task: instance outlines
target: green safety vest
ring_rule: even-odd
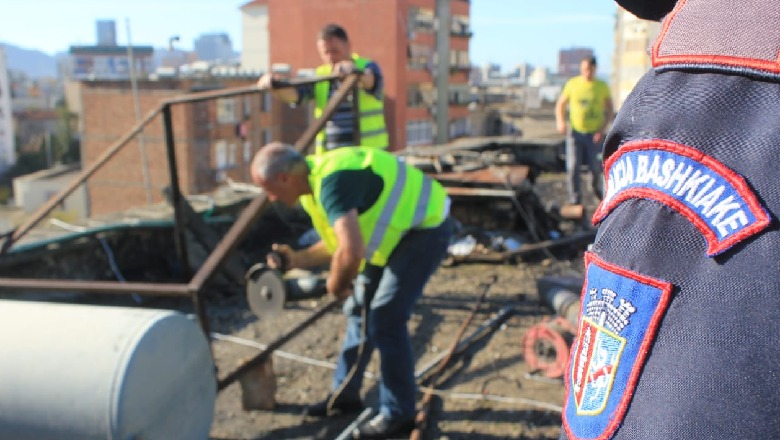
[[[389,142],[388,133],[385,125],[383,101],[365,92],[362,88],[358,87],[358,99],[360,138],[360,145],[387,149]],[[315,106],[314,117],[319,118],[327,104],[329,97],[329,81],[322,81],[315,84],[314,90],[315,100]],[[326,151],[325,144],[326,136],[324,128],[316,136],[316,154]],[[353,54],[352,58],[355,65],[358,69],[364,69],[370,60]],[[316,69],[316,76],[326,76],[331,74],[333,68],[328,63]]]
[[[412,229],[432,228],[441,224],[447,216],[448,198],[445,190],[440,183],[422,173],[419,169],[406,164],[393,154],[379,149],[362,147],[342,148],[306,157],[310,169],[309,182],[313,193],[300,197],[301,204],[312,220],[313,225],[331,254],[335,251],[337,244],[336,236],[321,202],[321,185],[325,177],[337,171],[348,170],[370,169],[383,179],[383,188],[375,204],[357,217],[365,248],[365,261],[377,266],[386,266],[389,257],[406,232]]]

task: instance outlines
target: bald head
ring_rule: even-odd
[[[251,166],[251,172],[253,179],[260,179],[264,181],[274,180],[279,173],[288,173],[292,170],[299,164],[304,165],[306,160],[290,145],[279,142],[272,142],[262,147],[253,159]]]
[[[305,160],[292,146],[277,142],[265,145],[255,156],[251,165],[251,174],[253,182],[263,188],[271,201],[279,201],[289,206],[294,206],[301,195],[310,193],[311,189],[308,180],[309,168]]]

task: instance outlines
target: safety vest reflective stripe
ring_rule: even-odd
[[[406,173],[407,171],[405,163],[399,159],[396,160],[397,172],[395,182],[377,221],[366,248],[366,260],[370,261],[384,239],[386,232],[406,186],[407,177]],[[431,195],[432,185],[431,179],[427,176],[423,176],[422,185],[417,203],[415,207],[411,228],[420,227],[425,219]]]
[[[422,189],[421,187],[419,198],[415,209],[412,227],[417,227],[421,226],[425,218],[431,194],[432,186],[432,182],[430,178],[426,176],[423,176]]]
[[[369,240],[366,246],[366,261],[371,261],[374,254],[381,244],[404,189],[406,180],[406,166],[400,160],[396,160],[397,172],[395,181],[387,200],[382,210]]]
[[[370,131],[362,132],[361,134],[361,138],[365,138],[368,137],[387,133],[386,129],[382,128],[383,129],[378,129]]]
[[[361,111],[361,113],[360,113],[362,117],[366,117],[380,115],[384,115],[384,113],[383,109],[374,109],[376,110],[366,111]]]

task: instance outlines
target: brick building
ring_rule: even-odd
[[[256,65],[289,64],[295,73],[300,69],[310,69],[322,63],[316,49],[316,35],[326,23],[338,23],[346,29],[354,52],[374,60],[381,66],[384,75],[385,111],[392,149],[401,149],[408,145],[421,145],[432,144],[435,138],[436,56],[436,0],[254,0],[241,6],[245,28],[251,28],[258,41],[268,41],[268,60],[255,60]],[[467,105],[469,101],[468,75],[470,71],[469,46],[471,34],[469,23],[470,3],[466,0],[450,0],[451,27],[449,42],[450,53],[449,98],[449,139],[470,133]]]
[[[579,69],[581,61],[585,58],[594,56],[594,51],[590,48],[574,47],[567,49],[561,49],[559,52],[558,75],[566,78],[570,78],[579,75]]]
[[[309,124],[309,111],[305,108],[293,109],[264,93],[173,105],[171,110],[179,183],[184,195],[201,194],[215,189],[225,177],[244,182],[249,180],[248,165],[253,155],[262,145],[273,140],[294,143]],[[162,113],[145,126],[142,139],[137,136],[87,181],[91,216],[113,212],[163,200],[162,190],[170,184]],[[92,81],[80,83],[83,111],[82,160],[86,167],[95,162],[107,148],[129,132],[136,124],[133,95],[129,81]],[[142,118],[160,105],[162,101],[185,93],[253,85],[257,78],[224,77],[186,78],[138,82],[138,95]],[[146,158],[146,173],[141,146],[141,140]]]

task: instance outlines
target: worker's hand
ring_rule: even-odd
[[[561,134],[563,134],[565,135],[567,130],[566,123],[563,121],[557,121],[556,124],[557,131]]]
[[[260,89],[266,90],[273,89],[273,80],[280,80],[281,78],[279,75],[270,73],[265,73],[257,80],[256,87]]]
[[[605,137],[603,132],[601,131],[597,131],[599,132],[594,133],[593,138],[593,142],[597,144],[601,143],[601,142],[604,138]]]
[[[356,66],[352,60],[345,60],[339,62],[334,65],[333,70],[333,74],[340,75],[344,76],[354,72],[356,70]]]
[[[272,79],[272,75],[268,73],[261,75],[256,84],[257,87],[261,89],[267,89],[271,88]]]
[[[335,299],[339,301],[343,301],[350,297],[353,293],[352,287],[338,292],[333,292],[329,290],[329,294]]]
[[[292,269],[297,268],[296,253],[290,246],[281,244],[272,244],[272,251],[267,256],[267,263],[269,267],[285,272]]]

